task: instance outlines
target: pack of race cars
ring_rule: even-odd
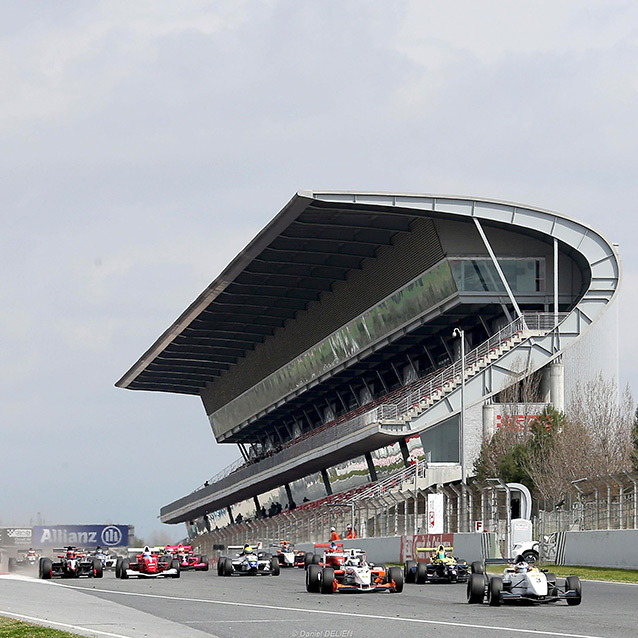
[[[218,557],[217,576],[279,576],[282,568],[299,568],[304,570],[306,591],[310,593],[402,593],[405,583],[423,584],[432,583],[466,583],[467,602],[473,604],[488,603],[491,607],[509,603],[553,603],[564,601],[571,607],[582,602],[582,584],[576,575],[559,579],[552,573],[528,563],[520,555],[515,559],[486,559],[469,563],[455,557],[451,546],[417,548],[417,557],[424,560],[408,560],[403,567],[371,563],[363,549],[344,548],[342,543],[315,544],[312,552],[297,550],[288,540],[266,547],[261,543],[228,546],[229,555]],[[209,561],[205,555],[196,554],[190,545],[179,544],[160,547],[130,548],[126,556],[118,556],[98,550],[88,551],[73,547],[53,551],[53,557],[42,556],[42,550],[21,550],[17,557],[9,561],[9,571],[37,565],[39,578],[102,578],[105,570],[113,568],[116,578],[179,578],[182,571],[209,571]]]

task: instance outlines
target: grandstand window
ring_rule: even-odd
[[[471,292],[481,291],[486,292],[504,292],[504,288],[494,264],[489,258],[462,258],[449,260],[454,278],[460,291]],[[545,292],[545,260],[541,258],[500,258],[498,261],[507,281],[513,292],[521,293]]]

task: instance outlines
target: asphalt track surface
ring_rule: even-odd
[[[0,614],[14,617],[87,636],[170,638],[242,637],[249,638],[385,638],[397,636],[457,637],[461,634],[475,638],[545,636],[560,636],[574,638],[625,638],[638,635],[638,586],[590,581],[583,583],[583,604],[572,608],[563,603],[531,606],[511,605],[496,608],[486,605],[468,605],[465,601],[465,586],[440,584],[406,585],[403,593],[310,595],[306,590],[303,570],[283,570],[279,577],[217,576],[216,571],[183,573],[180,579],[119,580],[107,572],[103,579],[41,581],[24,573],[0,576]]]

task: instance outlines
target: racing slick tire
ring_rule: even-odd
[[[203,566],[198,569],[201,571],[209,571],[209,563],[207,555],[202,555],[200,559],[200,560],[203,565]]]
[[[230,576],[233,574],[234,570],[232,562],[232,559],[228,557],[224,559],[222,575],[225,576]]]
[[[271,556],[270,558],[271,574],[272,576],[276,576],[280,575],[280,566],[279,559],[276,557]]]
[[[8,560],[8,571],[11,573],[16,571],[17,569],[17,561],[15,557],[10,557]]]
[[[405,583],[414,583],[415,581],[417,562],[413,560],[409,560],[405,562],[404,569]]]
[[[484,574],[485,572],[483,563],[480,561],[473,561],[471,564],[471,573],[478,574]]]
[[[485,595],[485,578],[483,574],[473,573],[470,574],[467,586],[467,602],[471,604],[479,604],[483,602]]]
[[[52,573],[53,567],[51,559],[42,557],[40,560],[39,566],[40,578],[43,579],[52,579]]]
[[[425,584],[427,581],[427,567],[425,563],[420,562],[417,563],[417,567],[415,576],[415,580],[416,584]]]
[[[388,577],[388,582],[394,581],[395,585],[395,592],[400,594],[403,590],[404,584],[404,575],[402,569],[399,567],[392,567],[387,571]]]
[[[313,554],[312,563],[318,565],[321,563],[322,556],[321,556],[317,554]]]
[[[539,556],[538,552],[531,550],[527,550],[522,553],[522,557],[524,561],[533,566],[538,562]]]
[[[565,592],[572,590],[576,592],[577,596],[570,598],[566,599],[568,605],[573,606],[580,605],[582,598],[582,588],[581,583],[579,577],[575,576],[570,576],[565,579]]]
[[[322,569],[321,586],[321,594],[333,594],[333,585],[335,578],[334,573],[334,569],[331,567],[326,567]]]
[[[307,566],[306,573],[306,588],[307,592],[314,593],[319,593],[321,589],[321,568],[317,565],[311,564]]]
[[[128,575],[127,570],[128,570],[130,565],[130,561],[127,559],[122,559],[121,563],[120,564],[120,579],[128,579]]]
[[[120,556],[116,559],[115,570],[115,576],[116,578],[120,578],[121,570],[121,565],[123,560]]]
[[[307,569],[309,565],[313,564],[313,556],[314,556],[312,552],[306,552],[304,558],[304,565],[305,569]]]
[[[170,565],[171,569],[176,569],[176,573],[172,575],[172,578],[180,578],[181,572],[181,568],[180,561],[177,559],[173,559]]]
[[[490,606],[500,606],[502,602],[501,597],[503,586],[503,581],[501,577],[495,577],[490,578],[488,588],[488,601]]]
[[[91,574],[92,577],[98,578],[102,578],[103,576],[103,565],[100,559],[94,557],[93,562],[93,568]]]
[[[218,558],[217,567],[217,575],[219,576],[223,576],[224,565],[225,557],[220,557]]]

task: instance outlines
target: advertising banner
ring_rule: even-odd
[[[28,547],[32,546],[32,528],[5,527],[0,529],[0,547],[14,547],[18,546],[21,547],[25,546]]]
[[[427,532],[430,534],[439,534],[443,533],[444,527],[444,497],[442,493],[427,494],[428,513]]]
[[[128,545],[128,525],[122,525],[56,525],[54,526],[34,526],[33,531],[33,545],[37,547],[57,547],[74,546],[86,548],[97,547],[116,547]]]

